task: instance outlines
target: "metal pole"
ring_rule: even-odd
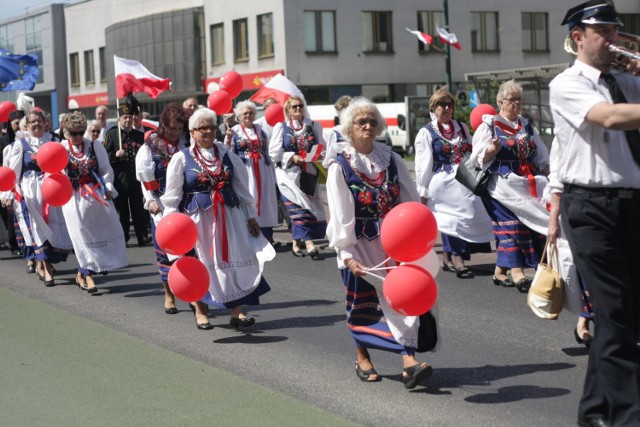
[[[445,44],[445,54],[446,74],[448,90],[452,92],[451,68],[451,64],[450,57],[451,47],[449,44]],[[450,31],[449,26],[448,4],[448,0],[444,0],[444,26],[447,31]]]

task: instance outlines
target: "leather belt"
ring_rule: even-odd
[[[590,194],[603,195],[613,198],[628,199],[640,199],[640,189],[628,188],[619,188],[613,187],[609,188],[603,187],[588,187],[572,184],[565,184],[564,189],[564,193]]]

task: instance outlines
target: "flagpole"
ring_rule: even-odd
[[[448,90],[452,92],[451,68],[451,62],[450,58],[451,46],[447,43],[445,46],[445,58],[446,74]],[[445,29],[449,30],[448,2],[448,0],[443,0],[444,2],[443,8],[444,12],[444,17]]]
[[[122,143],[121,128],[119,120],[119,98],[116,98],[117,116],[118,133],[119,145],[119,149],[122,150]]]

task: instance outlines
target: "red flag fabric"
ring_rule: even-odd
[[[292,96],[297,96],[304,100],[304,96],[295,84],[281,74],[277,74],[251,97],[250,98],[251,101],[262,104],[266,99],[271,97],[277,100],[278,104],[283,105]]]
[[[129,93],[144,92],[148,94],[151,98],[155,98],[165,91],[170,90],[170,80],[167,78],[163,79],[149,72],[147,68],[138,61],[118,57],[114,55],[114,61],[116,81],[116,94],[117,98],[121,98],[126,97]]]
[[[434,38],[430,35],[419,31],[412,30],[408,28],[405,28],[407,31],[415,35],[420,41],[426,45],[428,45],[432,43]]]
[[[437,27],[437,31],[439,39],[444,43],[448,44],[453,46],[459,50],[461,50],[461,46],[455,34],[454,33],[450,33],[448,32],[444,29]]]

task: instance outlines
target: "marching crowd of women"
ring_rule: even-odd
[[[356,374],[363,381],[380,381],[368,350],[377,348],[401,355],[405,388],[412,388],[431,375],[432,366],[415,358],[424,319],[395,313],[386,303],[377,284],[366,280],[367,268],[381,264],[387,258],[380,242],[380,227],[388,211],[404,201],[421,201],[434,211],[441,234],[443,258],[441,268],[461,278],[474,277],[466,262],[474,252],[491,252],[490,239],[495,239],[497,255],[493,284],[527,292],[530,282],[523,270],[537,266],[550,219],[545,198],[550,155],[534,128],[521,116],[522,88],[512,80],[501,85],[497,98],[499,114],[485,117],[472,138],[466,123],[453,119],[456,99],[445,87],[435,92],[429,103],[433,121],[420,130],[416,139],[415,181],[402,158],[374,139],[387,127],[375,104],[364,98],[342,97],[336,105],[341,124],[328,132],[309,118],[303,97],[293,96],[283,106],[285,120],[270,129],[257,123],[255,104],[249,101],[238,102],[234,111],[240,121],[223,134],[223,141],[216,140],[216,113],[204,107],[188,113],[180,104],[169,103],[161,113],[158,129],[143,134],[130,126],[135,111],[125,105],[119,115],[120,126],[107,131],[104,144],[96,138],[102,133],[99,121],[89,123],[80,112],[67,113],[60,125],[60,142],[69,154],[66,172],[74,189],[71,200],[59,208],[47,204],[40,189],[45,175],[36,162],[38,150],[45,142],[59,140],[46,130],[43,112],[33,109],[26,116],[26,128],[16,133],[15,140],[4,152],[3,163],[14,170],[19,180],[14,191],[1,194],[3,206],[13,211],[17,225],[16,229],[29,272],[35,272],[48,287],[55,284],[53,265],[73,250],[78,263],[76,285],[92,294],[97,290],[93,276],[127,266],[129,215],[128,202],[114,204],[122,190],[134,195],[131,186],[117,186],[117,175],[134,174],[142,193],[131,205],[140,204],[148,211],[160,278],[165,294],[164,311],[170,315],[178,312],[167,274],[175,257],[165,252],[155,240],[157,222],[172,212],[182,212],[192,218],[198,229],[197,243],[191,252],[207,267],[210,282],[205,297],[190,304],[198,329],[213,329],[208,317],[209,306],[229,309],[232,327],[250,327],[256,320],[245,313],[244,307],[257,304],[270,287],[263,275],[264,264],[275,256],[273,230],[278,224],[278,197],[283,203],[291,220],[292,254],[297,257],[323,258],[314,241],[328,237],[330,247],[335,249],[346,292],[347,323],[356,345]],[[492,175],[486,192],[478,198],[454,178],[457,166],[467,153]],[[328,216],[325,211],[320,185],[326,180]],[[139,242],[144,238],[139,224],[135,226]],[[580,330],[582,340],[589,330]]]

